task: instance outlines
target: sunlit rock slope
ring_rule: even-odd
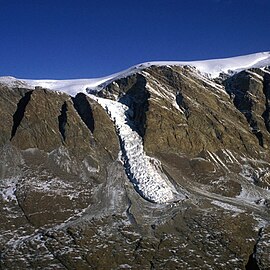
[[[270,265],[270,189],[270,56],[268,52],[227,59],[190,62],[154,62],[141,64],[119,73],[104,78],[66,81],[40,80],[26,80],[4,77],[0,79],[0,232],[0,269],[269,269]]]

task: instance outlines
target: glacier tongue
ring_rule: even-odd
[[[172,184],[164,173],[161,172],[158,167],[158,161],[151,158],[146,155],[143,149],[143,145],[142,138],[130,126],[130,121],[127,116],[127,112],[129,108],[125,105],[119,102],[101,98],[93,97],[95,99],[100,103],[103,108],[107,111],[111,118],[115,123],[120,140],[123,159],[127,174],[129,178],[140,195],[151,202],[160,203],[167,203],[181,200],[185,198],[185,195],[179,193]]]

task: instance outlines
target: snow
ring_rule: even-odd
[[[218,77],[221,72],[228,73],[231,71],[234,72],[239,72],[242,70],[252,68],[259,68],[270,65],[270,52],[261,52],[263,53],[258,53],[241,56],[234,57],[230,58],[218,59],[192,62],[191,66],[194,66],[203,73],[211,74],[209,75],[212,77]]]
[[[268,189],[260,187],[254,184],[254,176],[256,176],[256,174],[259,179],[259,176],[265,174],[263,173],[268,173],[268,167],[264,168],[259,167],[263,165],[268,165],[270,164],[262,160],[250,159],[251,158],[240,157],[243,162],[245,162],[246,163],[242,165],[242,169],[239,173],[243,180],[241,184],[241,188],[242,188],[241,192],[236,198],[241,200],[247,202],[254,204],[263,205],[265,201],[270,199],[270,192]],[[257,168],[258,169],[254,169],[254,167],[250,164],[256,164]]]
[[[6,179],[2,181],[1,180],[0,189],[0,199],[2,196],[3,201],[9,202],[10,201],[14,201],[18,200],[16,198],[15,191],[16,193],[16,186],[18,182],[18,179],[14,178],[12,179]]]
[[[187,65],[195,67],[200,72],[208,77],[213,78],[218,77],[220,73],[224,72],[225,73],[238,72],[242,70],[255,67],[260,68],[270,65],[270,51],[241,56],[219,59],[196,61],[157,61],[141,63],[123,71],[104,77],[99,78],[83,79],[59,80],[40,80],[18,79],[10,76],[0,77],[0,83],[2,83],[12,87],[25,87],[33,89],[37,86],[57,91],[64,92],[74,97],[78,92],[82,92],[86,93],[90,90],[97,91],[115,80],[128,76],[141,71],[144,69],[153,65],[158,66],[182,66]]]
[[[144,72],[144,73],[148,78],[152,78],[147,82],[146,87],[146,89],[148,89],[150,93],[154,93],[158,98],[160,97],[164,99],[169,101],[172,106],[179,111],[180,111],[180,113],[184,115],[185,113],[183,109],[179,107],[179,106],[176,101],[176,96],[168,89],[164,86],[162,86],[156,83],[153,79],[148,73]],[[165,109],[169,109],[167,107],[163,106]],[[151,97],[152,99],[154,98],[152,97]],[[150,85],[152,84],[153,86]]]
[[[238,213],[243,213],[244,211],[233,205],[222,202],[220,201],[214,200],[210,203],[212,204],[222,208],[226,210],[232,211]]]
[[[125,105],[119,102],[101,98],[93,97],[100,103],[110,116],[115,123],[121,144],[122,152],[122,156],[128,177],[131,181],[140,195],[150,201],[158,203],[167,203],[186,198],[183,194],[177,192],[174,186],[170,182],[166,175],[161,171],[159,161],[149,157],[144,152],[142,139],[138,134],[138,133],[131,128],[132,122],[131,124],[127,116],[129,108]]]
[[[225,165],[226,164],[222,162],[222,161],[217,154],[213,153],[214,152],[207,151],[207,152],[210,157],[218,167],[219,166],[222,165],[220,166],[224,168],[228,171],[229,171],[228,167]]]

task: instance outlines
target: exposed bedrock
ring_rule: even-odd
[[[86,95],[82,93],[78,93],[74,98],[72,98],[74,105],[75,108],[79,114],[81,118],[86,125],[93,134],[95,127],[95,123],[91,106],[88,100],[87,99]]]
[[[269,127],[269,74],[264,72],[260,69],[250,69],[252,70],[243,71],[229,78],[225,82],[225,86],[226,90],[230,95],[236,108],[245,116],[250,126],[252,132],[257,138],[258,142],[261,147],[268,148],[270,140]]]
[[[79,93],[74,97],[38,87],[34,90],[0,86],[0,236],[0,269],[227,269],[244,269],[250,267],[269,268],[270,155],[268,147],[269,141],[269,76],[266,70],[248,70],[230,77],[211,80],[192,67],[152,66],[125,78],[115,80],[97,94],[99,98]]]

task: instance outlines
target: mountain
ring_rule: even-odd
[[[270,269],[270,263],[270,93],[270,52],[231,58],[190,62],[151,62],[140,64],[124,71],[103,78],[71,80],[28,80],[5,77],[0,77],[0,148],[0,233],[0,269]]]

